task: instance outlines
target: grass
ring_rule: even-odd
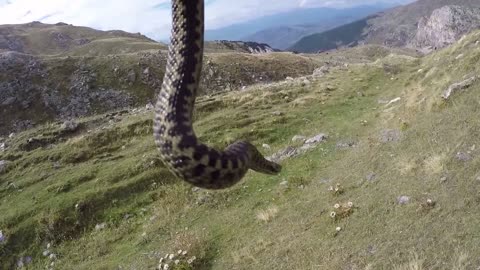
[[[301,156],[283,161],[283,171],[275,177],[249,172],[243,182],[228,190],[214,191],[197,190],[173,178],[158,160],[151,133],[152,112],[130,114],[113,123],[99,115],[81,120],[80,130],[71,134],[58,133],[59,124],[53,123],[19,134],[7,142],[11,147],[0,155],[0,159],[12,160],[9,168],[0,178],[0,227],[7,239],[0,246],[1,268],[10,269],[20,257],[32,256],[32,270],[49,265],[52,260],[42,255],[50,242],[49,251],[57,255],[55,266],[61,269],[155,269],[161,256],[182,249],[198,259],[191,265],[181,266],[196,269],[476,269],[480,264],[476,254],[480,253],[480,225],[478,214],[480,125],[477,120],[480,112],[479,83],[443,102],[440,95],[449,85],[479,71],[477,59],[480,49],[474,45],[479,36],[478,31],[452,47],[421,59],[391,55],[374,62],[334,68],[322,78],[309,78],[310,84],[290,82],[253,86],[244,91],[200,97],[197,104],[195,129],[203,141],[220,148],[239,138],[249,138],[255,145],[270,144],[271,150],[261,149],[267,156],[291,144],[291,138],[298,134],[312,136],[322,132],[328,134],[327,142]],[[334,220],[329,216],[334,204],[352,201],[355,207],[347,216]],[[29,137],[49,138],[46,144],[29,151],[20,146]],[[384,129],[401,130],[400,141],[383,143],[380,137]],[[335,144],[346,139],[356,141],[355,147],[339,150]],[[458,152],[470,153],[472,160],[462,162],[455,157]],[[389,105],[381,104],[377,100],[391,100],[401,96],[401,101]],[[344,192],[334,195],[328,188],[340,184]],[[410,202],[404,205],[396,203],[399,196],[409,196]],[[429,199],[436,203],[432,208],[424,206]],[[107,224],[104,229],[94,229],[100,223]],[[288,181],[288,188],[279,184]],[[462,52],[464,57],[454,60]],[[373,172],[376,177],[367,180]]]

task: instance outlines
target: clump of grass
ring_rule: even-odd
[[[354,202],[348,201],[350,202],[338,203],[334,204],[332,213],[331,211],[330,213],[330,217],[335,220],[341,219],[349,216],[352,214],[355,207],[353,203]]]
[[[271,206],[263,210],[259,210],[256,215],[257,219],[266,223],[267,223],[273,220],[277,215],[279,211],[278,207],[274,206]]]
[[[395,270],[421,270],[426,269],[422,266],[424,265],[424,260],[420,259],[419,255],[418,254],[414,252],[415,253],[411,253],[409,257],[409,261],[407,263],[400,265],[396,265],[392,268]]]
[[[304,176],[292,176],[288,178],[289,185],[290,184],[295,187],[305,187],[311,183],[311,179],[308,178]]]
[[[334,196],[338,196],[344,193],[345,191],[344,187],[339,183],[338,183],[334,186],[330,186],[328,187],[328,191]]]

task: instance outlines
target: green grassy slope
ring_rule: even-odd
[[[308,53],[313,53],[319,51],[330,50],[345,46],[356,46],[358,42],[362,38],[363,30],[367,25],[369,18],[365,18],[352,23],[347,24],[325,32],[314,34],[304,37],[298,41],[291,47],[288,49],[291,51],[296,51]]]
[[[144,43],[157,44],[154,46],[165,48],[164,44],[158,43],[140,34],[133,34],[118,30],[108,31],[101,31],[86,27],[75,26],[61,23],[55,24],[45,24],[38,22],[27,23],[29,24],[5,25],[0,25],[0,33],[3,43],[0,43],[0,48],[36,55],[53,55],[66,53],[93,42],[106,42],[110,44],[121,39],[124,47],[134,47],[139,43]],[[4,42],[7,40],[11,42]]]
[[[448,86],[480,73],[480,33],[476,32],[451,47],[421,59],[390,54],[372,63],[333,68],[325,77],[310,78],[310,84],[289,82],[251,88],[242,92],[201,97],[197,105],[195,127],[200,138],[205,142],[220,148],[237,139],[248,139],[257,145],[270,144],[271,150],[261,149],[266,155],[293,144],[290,139],[297,134],[311,136],[320,133],[329,134],[327,142],[301,156],[283,161],[283,172],[275,177],[249,172],[242,183],[228,190],[212,192],[196,190],[172,177],[159,162],[151,134],[152,114],[147,112],[126,115],[113,122],[100,116],[82,119],[79,130],[72,134],[61,132],[57,124],[50,124],[22,133],[7,141],[9,148],[0,154],[0,160],[11,161],[0,179],[0,228],[5,238],[0,245],[0,261],[3,269],[11,269],[20,257],[32,256],[31,269],[44,268],[54,262],[57,269],[155,269],[160,258],[181,249],[198,259],[191,265],[181,263],[172,269],[476,269],[480,264],[480,221],[478,214],[480,187],[480,135],[478,82],[444,102],[440,96]],[[355,206],[347,215],[333,219],[329,216],[335,205],[350,202]],[[395,130],[399,141],[386,141],[382,136],[385,130]],[[29,150],[26,139],[37,138],[41,147]],[[334,195],[328,188],[339,183],[344,193]],[[351,140],[355,146],[346,149],[336,144]],[[402,205],[397,203],[400,196],[409,196],[409,203]],[[399,97],[400,101],[388,105],[378,100],[392,100]],[[55,255],[55,260],[41,254],[47,250]]]

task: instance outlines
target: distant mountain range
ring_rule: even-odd
[[[223,28],[212,30],[207,30],[205,34],[206,40],[235,40],[250,41],[269,44],[272,48],[285,49],[291,46],[303,37],[313,33],[317,33],[357,20],[366,16],[386,9],[392,6],[383,4],[360,6],[344,9],[322,8],[299,9],[291,11],[263,17],[249,21],[244,23],[231,25]]]
[[[314,52],[323,51],[345,46],[354,46],[358,44],[378,44],[397,47],[411,47],[423,49],[415,44],[419,44],[418,40],[417,31],[433,31],[430,29],[440,29],[453,28],[454,35],[465,33],[474,28],[477,23],[476,17],[473,13],[477,12],[475,8],[480,8],[480,0],[419,0],[408,5],[396,7],[351,23],[320,33],[305,36],[288,49],[288,50],[303,52]],[[434,11],[445,6],[456,6],[460,8],[451,8],[445,12],[437,12],[432,21],[430,17]],[[430,20],[429,30],[421,29]],[[429,34],[431,38],[438,36],[434,34]],[[441,24],[444,26],[436,26],[431,24]],[[425,44],[430,43],[422,40],[421,43]],[[467,9],[470,11],[458,11],[462,9]]]

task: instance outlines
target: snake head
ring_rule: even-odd
[[[257,160],[257,163],[251,164],[250,169],[254,170],[255,171],[266,174],[275,175],[281,172],[282,167],[281,165],[274,162],[270,161],[266,159],[263,159],[262,162],[258,162]]]
[[[268,162],[270,163],[267,167],[270,172],[268,172],[266,173],[273,174],[277,174],[281,172],[282,168],[283,167],[279,164],[272,162]]]

